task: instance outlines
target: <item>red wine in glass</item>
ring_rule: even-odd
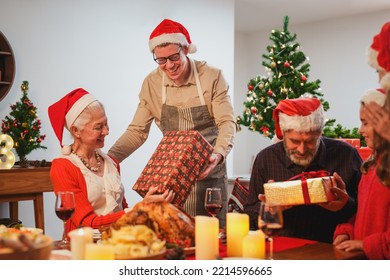
[[[74,193],[72,192],[67,191],[63,192],[57,192],[56,194],[55,209],[56,214],[63,222],[64,227],[62,239],[61,241],[55,242],[55,247],[62,249],[69,249],[70,247],[70,242],[67,235],[66,230],[66,224],[68,220],[72,217],[75,211],[75,204]]]
[[[220,213],[222,208],[222,192],[220,188],[208,188],[206,189],[205,202],[205,208],[206,210],[210,215],[214,217]]]
[[[222,208],[222,204],[217,204],[209,203],[211,204],[206,204],[205,207],[207,211],[211,216],[215,216],[219,214],[221,212]]]
[[[58,218],[59,218],[64,221],[66,221],[70,219],[73,216],[74,212],[75,209],[57,208],[55,211]]]

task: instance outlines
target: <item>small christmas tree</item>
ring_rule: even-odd
[[[36,149],[46,149],[46,147],[41,145],[41,142],[45,139],[46,135],[40,135],[41,122],[38,118],[37,109],[28,97],[27,93],[29,84],[28,81],[23,81],[21,87],[23,94],[19,102],[10,106],[11,110],[10,114],[2,121],[2,133],[10,135],[14,141],[14,148],[20,159],[20,165],[24,166],[28,165],[26,157],[31,152]]]
[[[319,98],[323,105],[325,111],[329,109],[329,103],[320,98],[323,94],[320,91],[320,79],[313,82],[308,82],[310,66],[307,62],[307,58],[302,51],[299,50],[300,45],[296,42],[296,35],[289,32],[288,27],[289,19],[286,15],[284,19],[283,31],[273,30],[270,39],[274,44],[267,46],[268,53],[261,56],[266,59],[261,64],[266,67],[267,75],[260,75],[250,80],[248,84],[247,100],[244,104],[246,108],[241,116],[237,117],[237,124],[247,126],[249,130],[258,132],[271,139],[274,137],[274,123],[272,117],[273,110],[280,101],[287,98],[293,99],[305,95]]]

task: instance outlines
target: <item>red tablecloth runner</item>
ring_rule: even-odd
[[[274,238],[274,252],[279,252],[294,248],[317,243],[317,241],[302,239],[286,237],[279,236],[281,237],[278,237]],[[219,244],[219,256],[222,258],[227,257],[227,246],[221,242]],[[195,260],[195,255],[190,255],[187,259],[191,260]],[[266,245],[266,250],[268,253],[269,249],[269,242],[267,242]]]

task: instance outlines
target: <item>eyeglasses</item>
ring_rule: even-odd
[[[168,61],[166,60],[174,61],[178,61],[180,58],[180,53],[182,49],[182,46],[180,46],[178,52],[167,57],[160,57],[156,58],[154,55],[156,55],[153,53],[153,57],[154,61],[160,65],[164,64]]]

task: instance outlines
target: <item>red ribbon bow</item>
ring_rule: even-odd
[[[309,194],[307,180],[309,178],[318,178],[323,177],[330,176],[330,172],[323,170],[317,170],[319,171],[315,171],[303,172],[294,176],[287,180],[289,181],[301,179],[301,185],[304,199],[304,203],[307,205],[311,204],[310,196]]]

